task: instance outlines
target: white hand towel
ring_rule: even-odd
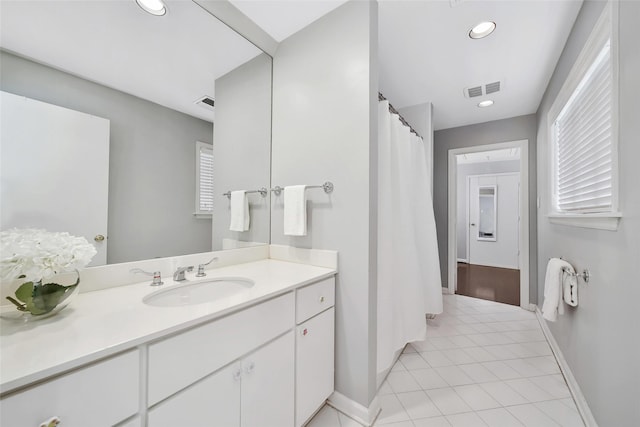
[[[284,234],[294,236],[305,236],[307,233],[306,197],[306,185],[298,185],[296,186],[288,186],[284,188]]]
[[[230,201],[230,230],[243,232],[249,230],[250,222],[250,215],[248,198],[244,189],[239,191],[232,191]]]
[[[564,314],[563,295],[564,292],[562,283],[563,273],[562,269],[565,268],[574,273],[573,267],[567,262],[558,258],[551,258],[548,263],[545,278],[544,299],[542,311],[543,318],[550,321],[556,321],[558,314]]]

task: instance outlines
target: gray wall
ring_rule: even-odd
[[[330,196],[319,189],[308,190],[308,235],[303,237],[283,236],[283,196],[273,198],[272,243],[308,248],[337,250],[340,254],[336,294],[336,391],[367,407],[376,393],[376,273],[375,269],[377,220],[376,216],[377,130],[377,2],[350,1],[283,41],[279,46],[273,61],[273,95],[272,184],[283,186],[298,184],[318,185],[331,180],[336,188]]]
[[[618,231],[595,230],[552,224],[547,220],[548,204],[548,165],[547,114],[604,6],[604,2],[585,1],[538,110],[538,187],[540,191],[541,206],[538,220],[539,268],[539,306],[542,302],[544,276],[547,258],[562,256],[580,270],[588,268],[592,275],[589,284],[579,283],[579,307],[572,309],[549,326],[585,396],[591,410],[599,425],[623,427],[640,426],[640,342],[638,328],[638,304],[640,297],[637,266],[640,260],[640,192],[637,185],[640,180],[640,145],[637,140],[640,133],[640,51],[638,45],[637,21],[640,16],[640,1],[619,1],[619,155],[620,209],[623,214]]]
[[[5,91],[105,118],[110,120],[108,243],[107,263],[114,263],[207,251],[211,250],[211,220],[197,219],[192,215],[195,209],[195,141],[212,142],[213,133],[212,124],[127,94],[21,58],[5,52],[0,52],[0,88]],[[69,159],[72,168],[73,156],[70,152]]]
[[[536,237],[537,233],[536,212],[536,115],[528,115],[478,124],[436,131],[434,135],[434,206],[443,286],[447,287],[448,243],[448,153],[450,149],[527,139],[529,143],[529,158],[530,234],[530,301],[534,304],[537,300],[537,272],[535,267],[537,262],[537,248]]]
[[[468,199],[467,190],[467,178],[471,175],[490,174],[514,172],[519,172],[520,168],[520,160],[513,160],[509,161],[499,161],[476,163],[458,164],[457,169],[457,244],[457,259],[467,259],[467,237],[468,233],[467,226],[467,219],[466,215]]]
[[[249,231],[244,232],[230,231],[230,200],[221,194],[231,190],[254,190],[264,187],[270,189],[271,89],[272,60],[268,55],[262,54],[219,78],[215,82],[216,99],[213,156],[214,154],[214,203],[213,226],[213,250],[223,249],[223,239],[268,243],[270,236],[270,191],[265,198],[258,193],[248,194],[251,218]]]

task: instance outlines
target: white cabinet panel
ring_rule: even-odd
[[[298,326],[296,332],[296,426],[302,426],[314,412],[318,409],[334,390],[334,307]]]
[[[333,306],[335,302],[335,279],[332,277],[299,289],[296,292],[296,323],[299,324],[326,309]]]
[[[156,343],[149,346],[149,383],[148,404],[151,406],[256,348],[273,338],[291,328],[294,320],[294,304],[293,293],[290,293],[209,323]]]
[[[214,427],[240,427],[240,375],[241,362],[235,362],[153,407],[148,413],[148,427],[174,427],[178,426],[201,427],[209,426]]]
[[[244,358],[242,362],[243,371],[242,375],[241,394],[242,407],[241,411],[242,427],[289,427],[294,425],[294,343],[293,330]]]
[[[45,383],[7,397],[0,400],[0,425],[9,427],[34,427],[54,416],[60,417],[62,427],[92,427],[111,426],[136,414],[139,408],[139,352],[134,350],[124,354],[102,361],[59,377]]]

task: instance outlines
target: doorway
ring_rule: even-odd
[[[529,309],[528,192],[528,171],[527,140],[509,142],[449,150],[449,232],[448,292],[516,305]]]

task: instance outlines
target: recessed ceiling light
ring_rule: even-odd
[[[162,0],[136,0],[137,4],[144,10],[149,13],[156,16],[160,16],[165,15],[167,10],[165,5]]]
[[[494,102],[493,100],[485,100],[478,103],[478,107],[482,108],[491,106],[495,103]]]
[[[478,24],[472,28],[469,32],[469,37],[473,39],[480,39],[485,37],[491,34],[495,30],[496,26],[495,22],[490,21],[486,21]]]

